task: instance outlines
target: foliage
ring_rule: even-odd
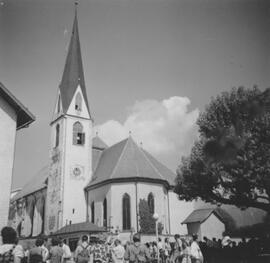
[[[155,234],[156,228],[156,223],[152,213],[151,213],[149,208],[148,203],[145,199],[140,199],[139,206],[139,214],[140,218],[139,221],[140,227],[140,231],[141,233],[150,234]],[[161,234],[163,229],[163,224],[160,222],[158,222],[158,230],[159,234]]]
[[[251,89],[240,88],[234,88],[229,92],[225,92],[213,99],[200,116],[197,122],[199,129],[200,136],[198,141],[194,145],[189,156],[182,159],[182,162],[178,169],[177,182],[175,190],[181,200],[186,200],[188,201],[200,198],[205,201],[217,204],[221,203],[235,205],[241,208],[252,207],[259,208],[269,212],[270,208],[270,175],[270,88],[263,92],[255,87]]]

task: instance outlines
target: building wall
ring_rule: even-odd
[[[177,234],[184,235],[188,233],[188,230],[185,224],[181,224],[194,209],[194,203],[192,202],[180,201],[177,196],[173,191],[169,191],[169,202],[170,220],[171,234]]]
[[[201,224],[201,238],[203,238],[205,236],[211,239],[214,237],[218,239],[221,238],[222,238],[222,234],[225,230],[225,226],[223,222],[222,222],[212,213],[208,218],[208,219]]]
[[[67,224],[86,221],[86,198],[84,188],[91,179],[92,171],[92,121],[88,118],[89,116],[85,103],[82,96],[82,111],[75,111],[75,100],[73,99],[68,110],[69,114],[73,114],[71,116],[67,115],[63,116],[51,125],[50,170],[48,184],[48,190],[46,214],[46,233],[53,232]],[[73,124],[78,121],[83,125],[83,131],[85,134],[85,141],[84,145],[73,145]],[[59,146],[55,148],[56,128],[57,123],[60,125],[60,135]],[[54,116],[60,116],[55,111]],[[81,92],[79,86],[77,92]],[[57,105],[54,110],[57,111]],[[79,170],[79,173],[75,172]]]
[[[73,145],[73,125],[78,119],[72,116],[66,119],[65,125],[65,129],[66,135],[65,134],[64,158],[63,177],[64,175],[63,187],[62,200],[63,218],[63,222],[62,227],[67,222],[77,223],[82,222],[86,220],[86,199],[84,189],[91,179],[92,171],[91,165],[92,155],[92,123],[90,120],[80,119],[79,120],[80,122],[83,126],[85,134],[85,145]],[[74,174],[74,169],[79,168],[81,172],[79,175]],[[73,213],[73,209],[75,209],[75,213]]]
[[[16,121],[17,117],[15,112],[13,108],[0,96],[0,183],[1,181],[0,188],[0,229],[8,223],[9,202],[10,198],[12,177],[13,164],[14,158],[14,154],[16,131]]]
[[[187,224],[187,228],[188,232],[187,234],[191,235],[196,234],[198,235],[199,240],[201,240],[201,229],[199,221],[198,223],[191,223]]]
[[[108,226],[112,226],[114,230],[119,229],[119,231],[122,231],[123,224],[122,219],[122,200],[125,193],[127,193],[130,197],[131,223],[131,229],[137,232],[136,207],[136,183],[130,182],[124,183],[115,183],[108,185],[103,186],[96,189],[90,190],[88,194],[88,203],[89,217],[91,221],[91,204],[93,200],[95,203],[95,221],[100,227],[103,221],[103,202],[106,196],[107,202],[107,212]],[[139,205],[140,199],[147,199],[149,193],[152,193],[154,197],[155,207],[155,211],[160,216],[158,221],[162,223],[164,227],[164,232],[169,231],[168,207],[167,198],[167,192],[162,185],[158,184],[142,183],[138,182],[137,185],[137,211],[139,214]],[[138,224],[139,227],[139,221]]]
[[[95,204],[95,213],[94,211],[95,216],[94,223],[98,225],[99,226],[103,226],[103,204],[105,197],[107,200],[107,217],[108,223],[107,222],[108,227],[110,225],[109,218],[111,211],[114,207],[112,208],[111,206],[113,203],[111,199],[111,189],[110,185],[107,185],[88,191],[88,220],[91,221],[91,205],[93,201]]]

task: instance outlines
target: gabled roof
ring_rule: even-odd
[[[253,225],[264,222],[265,217],[267,213],[265,211],[255,208],[249,208],[245,210],[241,210],[241,209],[231,205],[221,205],[221,207],[217,209],[217,208],[213,206],[208,208],[194,210],[182,223],[183,224],[199,222],[200,223],[204,222],[213,212],[222,222],[226,223],[227,220],[228,222],[228,216],[230,217],[236,228],[239,228]]]
[[[59,86],[61,94],[61,98],[62,102],[63,112],[66,113],[77,89],[78,85],[80,85],[83,95],[84,100],[90,116],[90,114],[88,102],[85,85],[83,66],[81,54],[81,50],[80,45],[78,27],[77,14],[77,10],[75,10],[75,14],[72,32],[71,39],[69,45],[68,53],[66,59],[64,70],[61,82]]]
[[[194,210],[182,223],[182,224],[195,223],[202,223],[213,213],[220,219],[218,215],[215,213],[215,209],[197,209],[199,210]]]
[[[8,102],[14,109],[17,115],[17,130],[26,127],[32,123],[35,119],[35,116],[17,99],[0,81],[0,96],[4,98],[4,100]]]
[[[40,190],[47,187],[47,186],[46,182],[49,174],[49,166],[45,166],[26,183],[22,189],[22,190],[17,193],[11,200],[11,202],[15,201],[21,198]]]
[[[159,162],[152,156],[144,150],[139,147],[138,146],[131,137],[130,137],[108,148],[103,151],[96,169],[95,170],[92,179],[86,188],[92,188],[104,183],[124,181],[132,180],[153,182],[158,182],[164,184],[168,187],[172,186],[174,183],[175,174]]]
[[[60,235],[74,233],[88,233],[99,232],[103,232],[106,230],[102,227],[100,227],[90,222],[81,222],[83,223],[78,223],[67,225],[63,227],[54,233],[54,235]]]

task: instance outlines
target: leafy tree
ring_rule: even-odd
[[[182,158],[182,162],[178,169],[175,191],[181,200],[185,200],[189,201],[199,198],[207,202],[235,205],[241,208],[252,207],[259,208],[269,212],[270,210],[270,88],[263,92],[255,87],[251,89],[239,88],[234,88],[229,92],[225,92],[213,99],[202,114],[199,117],[197,123],[199,127],[200,138],[193,146],[190,156]]]
[[[144,199],[140,199],[139,206],[139,214],[140,218],[139,220],[140,228],[140,232],[145,233],[151,234],[155,233],[155,221],[152,214],[151,215],[150,210],[147,201]]]

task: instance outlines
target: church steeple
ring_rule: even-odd
[[[67,55],[63,74],[61,82],[59,86],[61,95],[61,99],[63,111],[63,113],[67,113],[67,111],[78,87],[80,85],[85,103],[90,117],[89,107],[87,97],[85,85],[83,66],[82,60],[80,43],[79,36],[77,16],[77,3],[75,3],[75,14],[72,32]]]

